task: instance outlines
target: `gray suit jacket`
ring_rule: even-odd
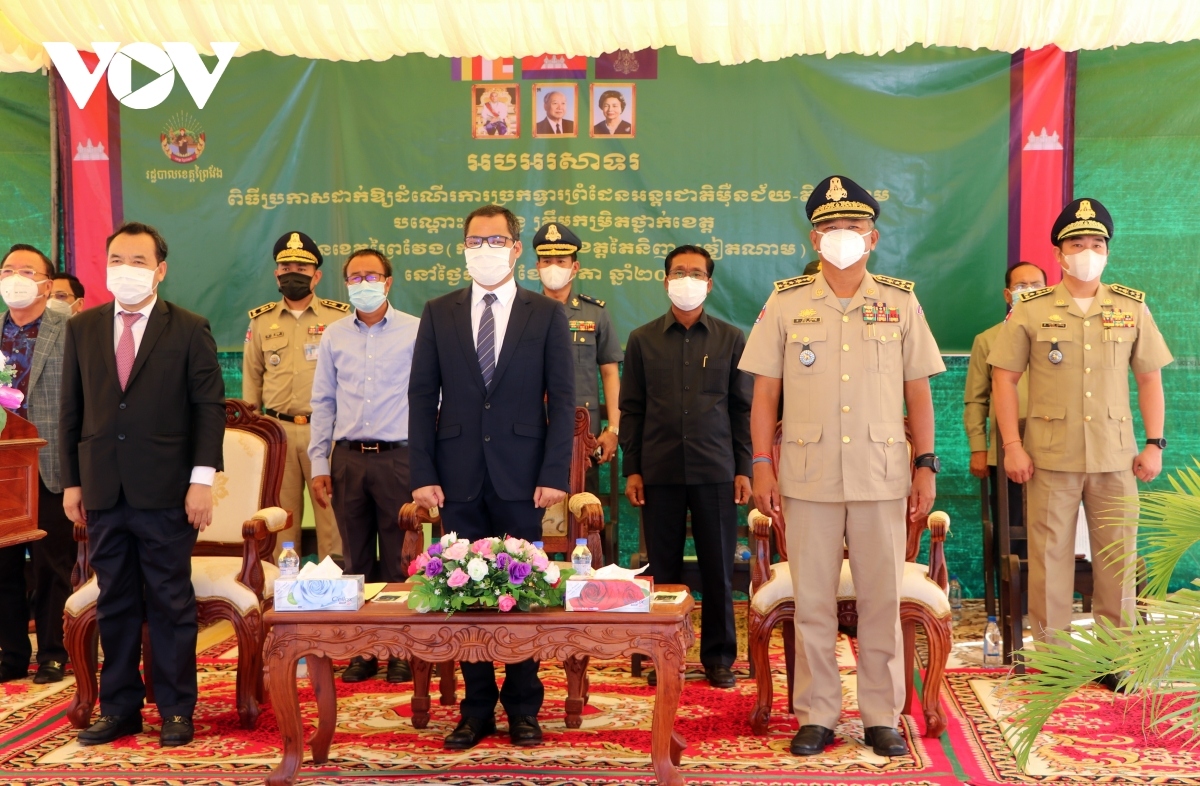
[[[26,396],[29,419],[37,428],[39,436],[49,443],[39,451],[39,470],[41,480],[51,492],[61,493],[59,443],[58,445],[60,397],[63,355],[66,332],[65,328],[69,317],[47,308],[42,317],[32,359],[32,363]]]

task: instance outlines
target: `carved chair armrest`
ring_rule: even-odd
[[[754,556],[751,567],[751,584],[752,590],[760,586],[770,578],[771,537],[773,528],[773,523],[770,517],[761,513],[756,509],[752,509],[748,516],[748,522],[754,544]]]
[[[934,581],[944,590],[948,590],[948,572],[944,548],[944,543],[950,527],[950,517],[944,511],[935,511],[929,514],[927,523],[930,533],[930,552],[929,577]]]
[[[600,534],[604,527],[604,517],[602,504],[596,496],[588,492],[570,495],[568,502],[568,510],[575,524],[571,534],[572,542],[579,538],[587,538],[588,547],[592,555],[592,566],[597,569],[603,566],[603,552],[600,538]]]
[[[398,518],[399,526],[403,534],[403,539],[401,557],[401,575],[407,575],[408,566],[416,557],[421,550],[420,545],[422,541],[422,525],[426,523],[431,524],[434,537],[439,537],[438,532],[441,527],[440,510],[436,508],[432,509],[426,508],[414,502],[408,502],[401,507]]]
[[[262,603],[265,581],[261,561],[263,557],[261,542],[270,538],[273,542],[273,535],[288,528],[291,524],[292,513],[280,507],[270,507],[258,510],[250,519],[243,523],[242,529],[243,543],[242,566],[237,580],[256,594]]]
[[[85,523],[75,522],[73,526],[73,537],[77,544],[77,558],[71,574],[72,590],[76,591],[89,580],[91,575],[87,529]]]

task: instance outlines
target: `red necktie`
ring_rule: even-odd
[[[116,351],[116,361],[121,389],[125,390],[136,355],[134,338],[132,330],[133,324],[143,316],[139,313],[119,312],[124,324],[124,329],[119,339]]]

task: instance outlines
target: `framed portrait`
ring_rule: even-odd
[[[517,83],[486,83],[472,85],[471,98],[472,136],[476,139],[515,139],[520,137],[520,112],[519,105],[520,91]]]
[[[590,136],[594,138],[612,137],[633,138],[636,132],[636,99],[634,83],[591,83],[590,88],[590,101],[591,111]]]
[[[578,86],[574,83],[533,83],[533,112],[532,117],[534,138],[574,138],[578,136]]]

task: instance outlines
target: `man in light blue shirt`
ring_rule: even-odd
[[[321,508],[332,504],[342,540],[347,574],[363,574],[368,582],[404,582],[400,567],[403,536],[398,523],[399,508],[410,500],[408,387],[419,318],[392,308],[386,297],[393,281],[390,260],[372,248],[355,252],[345,263],[343,272],[355,312],[328,325],[322,338],[312,390],[311,434],[308,454],[312,465],[314,500]],[[343,682],[359,682],[374,676],[379,669],[375,658],[355,657],[342,675]],[[412,678],[407,661],[389,658],[387,677],[389,682],[403,682]]]

